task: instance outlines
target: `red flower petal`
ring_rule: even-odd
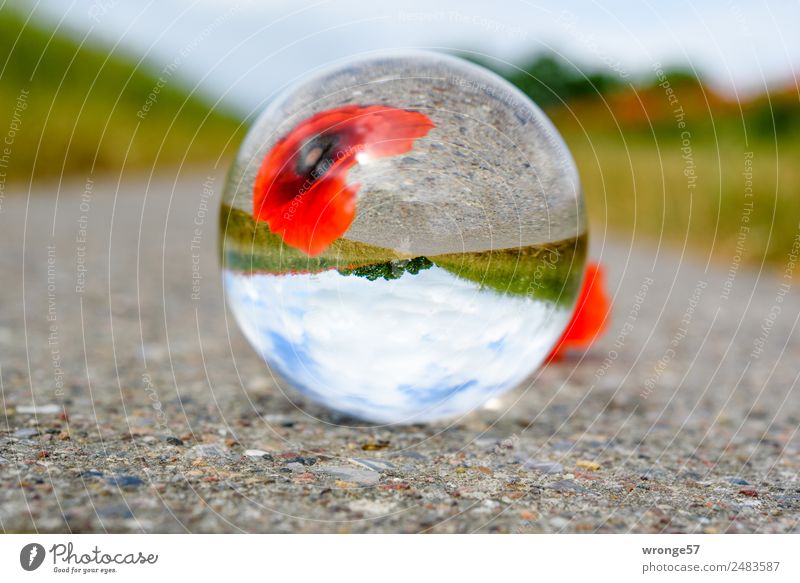
[[[271,232],[279,234],[288,245],[298,248],[311,256],[318,255],[347,231],[355,216],[356,194],[360,185],[347,183],[347,173],[358,162],[357,155],[380,158],[402,154],[411,150],[415,140],[424,136],[436,125],[422,113],[383,106],[358,106],[352,105],[321,112],[301,122],[286,136],[277,142],[264,159],[256,178],[253,197],[253,214],[257,220],[267,222]]]
[[[547,361],[558,360],[563,357],[564,353],[571,348],[587,348],[600,336],[607,326],[610,313],[611,302],[605,290],[605,278],[603,266],[589,262],[573,316],[563,335],[548,357]]]

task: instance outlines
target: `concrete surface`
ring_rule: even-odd
[[[606,262],[615,309],[612,330],[586,353],[543,368],[527,386],[471,416],[434,426],[371,427],[287,398],[236,329],[223,304],[217,268],[216,215],[223,175],[185,169],[181,175],[43,185],[32,191],[10,189],[0,205],[2,300],[0,307],[0,371],[3,415],[0,419],[0,530],[15,532],[797,532],[800,515],[798,359],[800,346],[796,329],[800,305],[790,265],[768,273],[739,266],[732,248],[730,263],[691,257],[691,250],[659,249],[644,237],[612,241],[595,229],[592,254]]]

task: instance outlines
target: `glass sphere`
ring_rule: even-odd
[[[543,363],[569,322],[582,277],[587,246],[582,194],[575,165],[559,134],[539,108],[511,84],[475,64],[435,53],[405,52],[350,60],[304,79],[276,97],[248,132],[227,179],[221,214],[221,242],[224,285],[228,304],[248,341],[276,374],[303,394],[331,408],[356,417],[382,423],[412,423],[462,415],[521,383]]]

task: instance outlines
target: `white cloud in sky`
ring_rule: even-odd
[[[406,274],[399,279],[370,281],[358,276],[342,276],[334,270],[313,275],[249,275],[225,273],[225,287],[230,307],[249,341],[277,372],[308,395],[332,407],[360,417],[383,422],[414,422],[451,416],[471,410],[499,393],[518,385],[541,364],[569,319],[569,312],[546,302],[478,289],[477,284],[458,278],[435,266],[416,275]]]

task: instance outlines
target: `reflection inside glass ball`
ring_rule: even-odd
[[[224,283],[229,306],[246,337],[274,372],[305,395],[335,410],[372,421],[410,423],[461,415],[521,383],[543,362],[567,325],[583,272],[586,242],[582,195],[573,161],[555,129],[537,107],[511,85],[475,65],[437,54],[411,53],[378,56],[344,63],[299,83],[274,101],[251,129],[228,176],[221,216]]]

